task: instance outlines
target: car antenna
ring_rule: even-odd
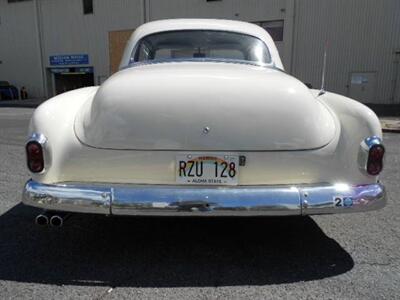
[[[321,84],[321,88],[318,94],[318,96],[320,96],[326,93],[325,88],[325,84],[326,66],[327,54],[328,42],[326,42],[324,51],[323,64],[322,77]]]

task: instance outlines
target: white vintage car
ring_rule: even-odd
[[[32,176],[24,187],[23,204],[43,208],[44,213],[35,218],[38,224],[61,225],[66,212],[93,213],[111,215],[237,216],[304,215],[368,211],[383,207],[386,201],[384,188],[377,176],[382,171],[384,151],[381,127],[377,116],[366,106],[340,95],[312,89],[285,72],[276,47],[267,32],[256,25],[236,21],[197,19],[175,19],[148,23],[140,27],[132,34],[123,56],[119,71],[100,86],[78,89],[52,98],[37,108],[31,120],[26,148],[27,164]]]

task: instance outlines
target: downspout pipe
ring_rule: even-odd
[[[42,96],[46,97],[47,98],[48,97],[47,90],[47,86],[46,71],[43,60],[44,51],[43,50],[43,38],[41,22],[41,16],[39,4],[39,0],[34,0],[35,18],[35,22],[37,33],[37,37],[39,52],[38,58],[40,66],[41,71],[42,89]]]

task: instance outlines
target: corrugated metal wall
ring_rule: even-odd
[[[40,55],[37,31],[36,32],[35,10],[34,1],[15,3],[12,5],[8,4],[6,0],[0,0],[0,81],[8,81],[19,88],[25,86],[29,94],[34,95],[39,95],[43,93],[43,89],[41,73]]]
[[[233,0],[225,0],[221,2],[208,2],[204,0],[112,0],[94,0],[94,14],[82,15],[82,0],[39,0],[41,25],[43,38],[43,57],[45,68],[49,67],[49,56],[61,54],[89,54],[89,65],[94,66],[95,82],[99,82],[99,78],[107,77],[110,73],[109,48],[108,34],[112,31],[117,31],[135,28],[144,22],[158,19],[194,17],[236,19],[254,22],[254,21],[277,20],[286,18],[286,6],[295,0],[273,0],[269,1],[251,0],[247,1]],[[289,65],[291,57],[290,53],[292,38],[291,31],[293,26],[285,26],[284,41],[279,43],[278,47],[282,54],[284,63]],[[290,24],[291,19],[284,21]]]
[[[205,0],[148,0],[148,17],[149,21],[170,18],[217,18],[239,20],[250,22],[255,22],[273,20],[284,20],[285,24],[284,31],[284,41],[276,43],[279,51],[280,51],[284,65],[289,67],[291,56],[290,52],[292,40],[292,13],[294,0],[237,0],[228,0],[208,2]]]
[[[296,2],[295,36],[293,58],[293,74],[306,82],[310,82],[315,86],[320,86],[323,57],[325,43],[328,42],[327,61],[327,70],[326,85],[327,89],[347,96],[350,74],[352,72],[376,72],[376,81],[375,103],[388,104],[400,101],[393,99],[395,84],[396,69],[399,65],[395,63],[395,49],[400,49],[400,0],[353,0],[349,1],[331,0],[302,0]]]
[[[135,28],[144,22],[143,15],[142,0],[94,0],[94,14],[83,15],[82,0],[40,0],[40,10],[42,23],[44,58],[45,66],[49,68],[49,56],[53,55],[70,54],[89,54],[89,65],[94,67],[95,82],[97,83],[99,78],[106,77],[110,75],[109,48],[109,32],[117,30]]]
[[[169,18],[196,17],[236,19],[253,22],[284,19],[284,41],[277,44],[287,71],[292,73],[304,82],[309,82],[318,87],[320,83],[324,47],[325,41],[329,41],[327,67],[327,89],[347,96],[350,72],[376,72],[376,89],[374,103],[400,103],[400,95],[394,100],[396,73],[400,75],[399,57],[394,54],[396,49],[400,50],[400,0],[258,0],[228,0],[209,2],[202,0],[94,0],[94,14],[83,15],[82,0],[36,0],[10,4],[5,0],[0,0],[0,61],[0,80],[10,80],[19,87],[25,84],[34,96],[42,96],[43,85],[50,86],[50,77],[45,75],[46,82],[42,83],[41,56],[45,68],[49,68],[49,56],[61,54],[89,54],[89,65],[94,67],[96,83],[110,74],[109,46],[109,32],[134,29],[145,21]],[[36,23],[36,2],[38,6],[38,18],[40,22]],[[42,57],[40,54],[39,39],[42,45]],[[41,29],[41,40],[37,28]]]
[[[150,20],[153,20],[169,18],[193,18],[197,17],[204,18],[216,18],[237,19],[251,21],[258,21],[267,19],[278,19],[282,18],[286,4],[286,0],[270,0],[266,1],[254,0],[227,0],[211,2],[207,2],[206,0],[167,0],[149,0],[149,14]]]

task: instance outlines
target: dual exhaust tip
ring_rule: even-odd
[[[35,219],[35,223],[40,226],[47,226],[49,225],[53,227],[62,227],[66,218],[67,218],[67,215],[63,215],[59,214],[49,215],[49,213],[44,212],[44,213],[37,215]]]

